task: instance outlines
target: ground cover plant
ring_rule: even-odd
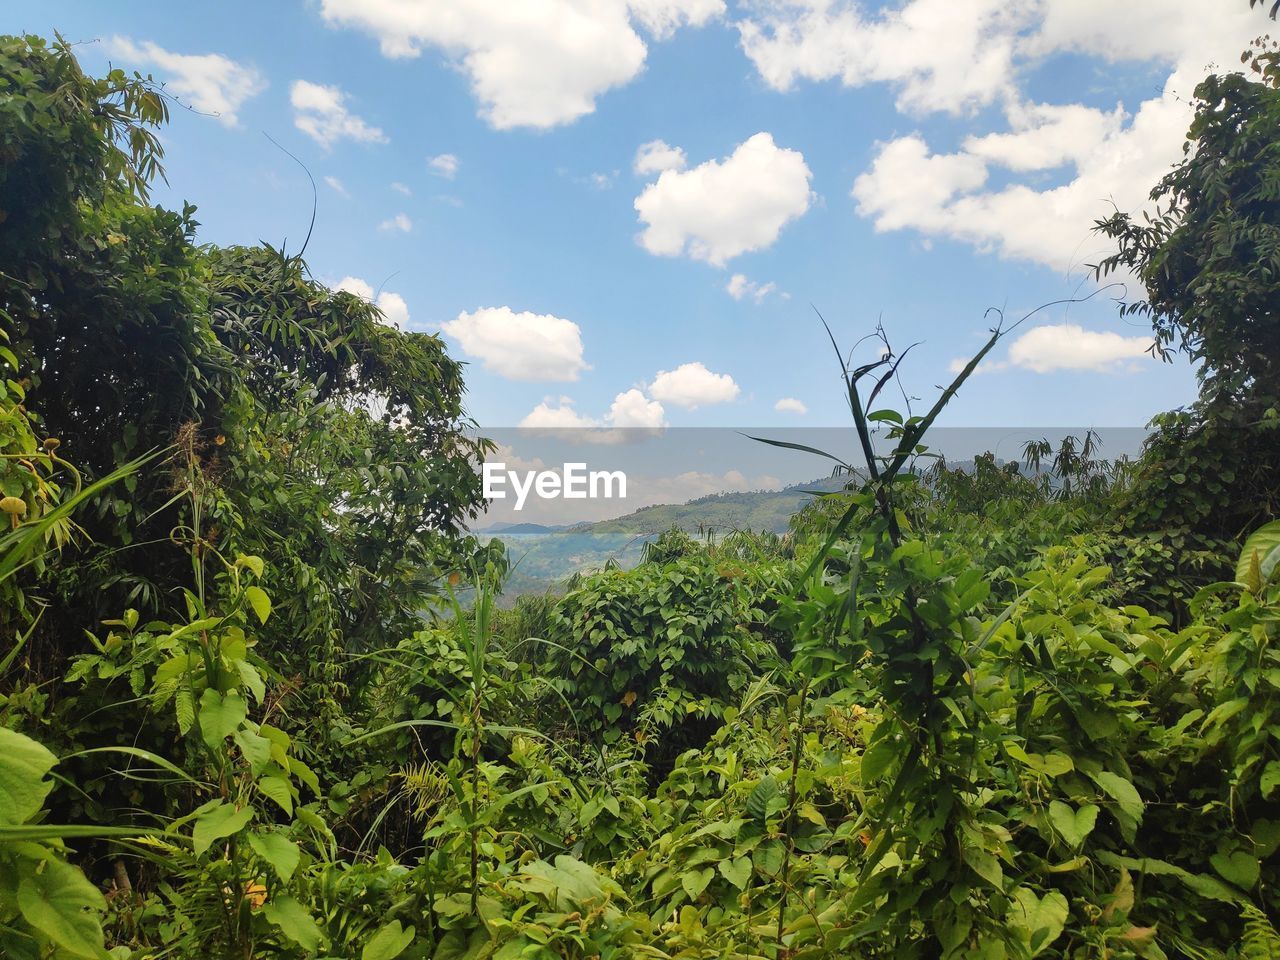
[[[1272,50],[1260,46],[1242,72],[1204,80],[1186,158],[1154,190],[1162,215],[1142,224],[1118,214],[1098,226],[1119,245],[1097,272],[1133,271],[1146,291],[1126,309],[1151,317],[1161,348],[1201,363],[1201,399],[1160,419],[1146,452],[1132,463],[1108,463],[1091,435],[1028,445],[1021,467],[985,457],[960,470],[931,454],[928,429],[1014,322],[998,317],[988,343],[922,413],[892,409],[883,388],[910,365],[882,332],[850,355],[833,335],[859,458],[781,534],[744,531],[706,540],[671,531],[650,544],[640,565],[575,577],[562,592],[499,606],[508,558],[465,534],[480,505],[478,465],[486,450],[464,414],[462,372],[438,338],[385,325],[373,304],[315,282],[299,251],[198,245],[194,210],[165,211],[148,203],[147,184],[159,174],[166,101],[147,81],[118,72],[91,78],[62,41],[0,38],[0,683],[0,955],[17,958],[821,958],[1259,958],[1280,956],[1280,388],[1275,304],[1280,303],[1280,82]]]

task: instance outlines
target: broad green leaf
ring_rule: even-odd
[[[99,958],[105,955],[100,915],[106,908],[105,898],[77,867],[55,859],[48,859],[38,871],[34,869],[21,878],[17,891],[18,908],[27,922],[73,957]]]
[[[291,785],[285,776],[272,772],[260,777],[257,781],[257,787],[262,794],[273,801],[283,809],[287,815],[292,816],[293,808],[293,793]]]
[[[263,908],[263,914],[291,940],[309,952],[316,952],[324,941],[323,934],[307,909],[294,899],[286,895],[274,898]]]
[[[719,872],[732,884],[740,890],[745,890],[750,880],[752,873],[752,863],[746,856],[721,860],[718,865]]]
[[[52,787],[52,781],[44,779],[57,761],[56,757],[44,746],[32,739],[5,727],[0,727],[0,824],[14,825],[24,823],[39,811]]]
[[[1250,890],[1257,884],[1260,874],[1260,866],[1257,858],[1240,850],[1229,853],[1217,853],[1210,858],[1210,862],[1216,872],[1229,882],[1244,890]]]
[[[250,772],[257,777],[271,761],[271,741],[245,727],[235,730],[233,737],[234,741],[240,749],[243,756],[250,765]]]
[[[782,790],[774,775],[770,774],[762,778],[749,795],[746,804],[746,811],[753,819],[763,822],[770,816],[779,812],[786,807],[786,801],[782,794]]]
[[[708,866],[701,869],[684,871],[681,877],[681,885],[690,898],[696,900],[709,884],[715,873],[715,868]]]
[[[1037,773],[1051,777],[1057,777],[1070,772],[1074,769],[1074,764],[1071,758],[1065,754],[1058,752],[1053,752],[1046,754],[1029,753],[1016,745],[1010,744],[1005,747],[1009,755]]]
[[[392,960],[403,952],[414,939],[415,927],[403,928],[398,920],[394,920],[380,928],[365,945],[361,954],[361,960]]]
[[[977,874],[997,889],[1001,889],[1003,885],[1003,872],[1000,863],[993,854],[975,847],[966,847],[963,852],[963,859]]]
[[[254,812],[251,807],[236,808],[229,803],[221,803],[197,817],[192,836],[194,853],[198,856],[206,852],[215,841],[239,832],[253,819]]]
[[[203,693],[200,700],[199,717],[202,739],[215,752],[220,751],[223,740],[237,730],[247,717],[248,705],[244,698],[234,692],[224,695],[209,687]]]
[[[1099,808],[1093,804],[1086,804],[1077,810],[1064,802],[1055,799],[1050,805],[1049,814],[1054,827],[1068,845],[1074,848],[1079,847],[1095,827]]]
[[[1139,793],[1131,782],[1109,771],[1104,771],[1092,775],[1093,779],[1106,794],[1116,801],[1122,813],[1135,822],[1141,821],[1144,810],[1144,804]]]
[[[1247,585],[1252,592],[1257,592],[1275,573],[1280,563],[1280,554],[1277,550],[1280,545],[1280,519],[1268,523],[1257,529],[1247,538],[1238,560],[1236,571],[1236,581]]]
[[[1011,925],[1023,931],[1029,950],[1028,957],[1034,957],[1051,945],[1062,933],[1069,913],[1069,905],[1064,895],[1056,890],[1039,897],[1028,887],[1019,887],[1015,892],[1010,904],[1008,919]]]
[[[247,587],[245,591],[245,596],[261,623],[265,623],[273,610],[270,598],[263,589],[255,585]]]
[[[1260,792],[1264,798],[1269,798],[1280,784],[1280,760],[1272,760],[1264,767],[1260,780]]]
[[[264,569],[264,562],[261,557],[254,555],[239,555],[236,560],[236,565],[250,570],[259,578],[263,575]]]
[[[270,831],[262,833],[253,833],[248,835],[247,842],[257,855],[270,864],[282,881],[287,881],[295,871],[300,861],[300,852],[298,846],[281,832]]]
[[[782,843],[777,840],[770,840],[756,848],[752,854],[752,860],[755,866],[764,874],[771,877],[776,876],[781,869],[784,859],[784,851]]]

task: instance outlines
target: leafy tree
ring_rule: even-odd
[[[1096,267],[1099,277],[1130,270],[1145,286],[1145,298],[1123,305],[1122,313],[1150,318],[1156,335],[1155,351],[1166,359],[1179,352],[1198,365],[1201,397],[1191,408],[1161,415],[1122,513],[1126,532],[1157,540],[1157,552],[1172,549],[1164,563],[1149,563],[1152,586],[1165,605],[1177,579],[1205,582],[1228,574],[1224,564],[1203,564],[1203,557],[1276,515],[1280,499],[1280,267],[1280,76],[1276,49],[1261,39],[1244,58],[1254,76],[1237,72],[1209,77],[1196,88],[1195,113],[1182,160],[1151,192],[1157,211],[1140,219],[1119,211],[1097,225],[1100,232],[1117,242],[1118,250]]]
[[[264,643],[284,654],[289,668],[336,660],[335,650],[368,647],[376,630],[404,633],[435,590],[435,579],[475,545],[463,539],[462,526],[481,501],[475,462],[486,448],[464,416],[461,368],[437,337],[395,330],[368,301],[317,284],[301,259],[267,247],[198,247],[193,207],[174,213],[146,203],[147,182],[160,171],[161,150],[153,128],[167,119],[166,101],[149,79],[113,71],[100,80],[84,75],[67,43],[12,37],[0,42],[0,152],[0,208],[8,217],[0,242],[0,312],[14,352],[30,369],[26,402],[41,414],[37,427],[91,478],[103,475],[149,449],[175,448],[174,468],[151,470],[99,495],[81,522],[88,538],[116,548],[68,565],[43,589],[59,599],[33,652],[47,676],[78,643],[84,616],[99,620],[128,605],[164,617],[190,574],[191,497],[175,496],[196,475],[209,516],[202,549],[264,556],[272,573],[268,587],[285,599]]]

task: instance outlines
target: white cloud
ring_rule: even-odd
[[[666,426],[664,407],[659,401],[647,398],[642,391],[636,388],[632,388],[615,396],[606,419],[612,426],[620,428],[637,428],[656,429]]]
[[[330,188],[343,197],[348,197],[349,194],[341,180],[334,176],[325,176],[324,181]]]
[[[723,0],[490,0],[321,0],[321,15],[330,24],[356,28],[377,37],[384,57],[416,57],[426,45],[443,49],[467,76],[485,117],[497,129],[524,126],[544,128],[567,123],[594,111],[596,97],[635,78],[643,67],[648,47],[633,27],[633,20],[657,39],[665,38],[679,26],[703,24],[724,10]]]
[[[412,190],[406,185],[400,182],[393,182],[389,185],[391,189],[405,196],[412,196]]]
[[[687,163],[685,152],[682,148],[670,146],[659,138],[642,144],[637,150],[633,163],[633,170],[637,175],[644,176],[669,170],[683,170]]]
[[[701,362],[684,363],[672,371],[658,371],[649,387],[649,395],[662,402],[690,409],[712,404],[733,402],[738,396],[741,390],[730,375],[713,373]]]
[[[572,442],[612,445],[635,442],[660,434],[667,426],[664,409],[661,403],[647,397],[639,388],[632,388],[616,395],[608,411],[603,417],[597,418],[581,414],[573,407],[574,401],[569,397],[545,398],[520,421],[519,427],[545,431]]]
[[[406,301],[400,294],[388,292],[375,293],[370,284],[361,278],[346,275],[334,288],[335,290],[346,291],[374,303],[382,313],[385,322],[402,330],[408,329],[410,317]]]
[[[368,123],[348,110],[346,103],[347,95],[338,87],[297,80],[292,84],[290,99],[295,112],[294,125],[328,150],[337,140],[350,139],[355,141],[385,143],[387,138],[381,129]]]
[[[572,321],[551,315],[514,311],[508,306],[480,308],[473,312],[461,312],[457,318],[442,325],[444,332],[457,341],[466,355],[478,358],[486,369],[508,379],[520,381],[573,381],[589,367],[584,360],[580,327]]]
[[[1011,343],[1008,354],[1010,363],[1040,373],[1064,370],[1112,371],[1120,368],[1125,361],[1142,360],[1153,343],[1150,336],[1125,337],[1113,332],[1088,331],[1075,324],[1064,324],[1038,326],[1019,336]]]
[[[853,0],[783,0],[753,7],[738,25],[743,47],[767,84],[785,90],[804,80],[837,80],[849,86],[886,82],[897,91],[899,108],[914,113],[945,112],[977,116],[987,129],[974,130],[954,148],[931,148],[918,133],[883,143],[871,169],[857,180],[852,191],[860,213],[873,219],[878,230],[912,229],[926,236],[953,239],[1002,256],[1033,261],[1061,270],[1079,266],[1109,252],[1108,242],[1091,233],[1092,224],[1116,206],[1129,212],[1144,208],[1150,188],[1178,158],[1191,117],[1191,91],[1212,65],[1235,70],[1239,53],[1269,22],[1244,2],[1208,12],[1201,0],[1072,0],[1068,3],[1034,0],[1012,7],[1000,0],[911,0],[879,10]],[[1026,79],[1064,53],[1117,62],[1153,64],[1168,70],[1162,91],[1140,103],[1101,109],[1076,103],[1039,103],[1028,96]],[[998,106],[1005,121],[995,129],[977,107]],[[1047,182],[1044,171],[1063,171]]]
[[[379,230],[389,231],[396,230],[407,233],[411,231],[413,226],[412,221],[405,213],[401,212],[390,218],[379,223]]]
[[[771,135],[762,131],[738,146],[730,156],[720,161],[711,160],[685,171],[668,169],[636,199],[634,205],[645,227],[638,240],[654,255],[675,256],[682,254],[720,266],[741,253],[769,248],[784,226],[806,212],[811,202],[809,182],[812,175],[801,152],[777,147]]]
[[[599,422],[589,417],[583,416],[573,409],[573,399],[562,395],[554,404],[551,398],[544,399],[520,421],[519,426],[524,428],[557,431],[562,430],[585,430],[599,426]]]
[[[723,14],[726,6],[724,0],[627,0],[627,5],[635,19],[657,39],[667,39],[681,26],[699,26]]]
[[[762,303],[767,296],[776,291],[776,284],[772,281],[761,284],[751,280],[743,274],[733,274],[724,288],[734,300],[740,300],[750,298],[757,304]]]
[[[1150,358],[1149,353],[1153,341],[1149,335],[1128,337],[1109,331],[1092,331],[1070,323],[1040,325],[1018,336],[1010,343],[1006,360],[986,360],[975,369],[976,374],[992,373],[1013,368],[1020,368],[1039,373],[1048,373],[1061,370],[1105,372],[1121,372],[1137,369],[1136,363]],[[949,368],[952,373],[960,373],[969,362],[969,358],[957,358],[951,361]]]
[[[877,82],[889,83],[898,90],[898,106],[905,110],[961,113],[992,102],[1011,91],[1015,46],[1019,32],[1027,23],[1033,3],[1013,7],[1004,0],[912,0],[903,6],[865,15],[861,4],[828,0],[784,0],[762,7],[766,12],[737,23],[743,49],[767,84],[778,90],[789,90],[799,80],[839,80],[848,87]]]
[[[237,112],[244,102],[264,91],[268,85],[264,76],[256,69],[242,65],[221,54],[188,55],[171,52],[150,41],[136,42],[127,37],[112,37],[106,46],[109,52],[136,65],[154,67],[163,73],[165,88],[200,112],[214,114],[220,122],[229,127],[238,126]]]
[[[774,410],[780,412],[788,412],[803,415],[807,414],[807,406],[801,401],[795,398],[790,397],[786,397],[778,400],[775,405]]]
[[[456,175],[460,165],[458,158],[454,154],[446,153],[428,158],[428,166],[432,173],[446,179],[453,179]]]

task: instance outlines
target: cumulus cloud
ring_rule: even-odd
[[[442,325],[443,331],[457,341],[464,353],[481,361],[484,368],[508,379],[520,381],[574,381],[589,367],[584,360],[580,327],[572,321],[547,314],[514,311],[508,306],[480,308],[473,312],[461,312],[457,318]]]
[[[793,413],[799,415],[803,415],[807,413],[807,406],[801,401],[795,398],[789,397],[785,397],[778,400],[774,407],[775,411]]]
[[[348,192],[340,179],[334,176],[325,176],[324,181],[329,187],[341,196],[345,197],[349,196]]]
[[[411,196],[412,192],[411,188],[400,182],[393,182],[389,185],[391,189],[405,196]]]
[[[1020,336],[1011,343],[1008,355],[1010,364],[1041,373],[1063,370],[1115,371],[1126,363],[1147,357],[1153,341],[1149,336],[1126,337],[1111,331],[1102,332],[1086,330],[1078,325],[1064,323],[1036,327]]]
[[[385,322],[402,330],[408,329],[410,317],[406,301],[400,294],[388,292],[380,292],[376,294],[371,285],[361,277],[345,276],[333,289],[348,292],[374,303],[382,313]]]
[[[740,395],[740,388],[729,374],[715,374],[701,362],[684,363],[672,371],[658,371],[648,389],[649,395],[662,402],[689,409],[695,409],[700,406],[732,402]]]
[[[379,225],[379,229],[385,231],[398,231],[407,233],[411,231],[413,226],[412,221],[405,213],[401,212],[386,220],[382,221]]]
[[[701,25],[724,11],[724,0],[540,0],[536,3],[487,0],[320,0],[321,16],[330,24],[358,29],[377,38],[384,57],[418,57],[425,46],[443,49],[466,75],[489,123],[498,129],[525,126],[544,128],[567,123],[594,111],[596,97],[635,78],[643,67],[648,48],[634,26],[661,40],[680,27]]]
[[[674,256],[683,254],[718,266],[743,253],[771,247],[786,224],[806,213],[811,202],[810,180],[812,175],[801,152],[778,147],[769,133],[761,132],[749,138],[723,160],[710,160],[688,170],[667,169],[634,202],[640,221],[647,225],[638,238],[646,250],[655,255]]]
[[[602,417],[597,418],[578,413],[571,397],[545,398],[521,420],[519,427],[547,432],[571,441],[595,444],[617,444],[633,442],[661,433],[666,427],[665,411],[661,403],[648,397],[639,388],[632,388],[616,395],[607,413]]]
[[[762,12],[737,23],[743,49],[767,84],[777,90],[789,90],[800,80],[838,80],[848,87],[877,82],[892,84],[898,91],[898,104],[903,110],[962,112],[993,102],[1011,90],[1015,43],[1030,16],[1028,6],[1012,7],[1003,0],[913,0],[900,7],[866,12],[863,4],[825,0],[784,0],[761,7]]]
[[[428,167],[433,174],[448,179],[453,179],[456,175],[460,165],[458,158],[454,154],[445,153],[428,158]]]
[[[368,123],[347,108],[347,94],[338,87],[319,84],[304,80],[296,80],[291,87],[290,100],[295,112],[294,122],[296,127],[328,150],[338,140],[348,139],[360,142],[386,143],[387,138],[381,129]]]
[[[637,175],[646,176],[668,170],[683,170],[688,162],[683,148],[671,146],[659,138],[641,145],[637,150],[633,163],[633,170]]]
[[[257,70],[215,53],[196,55],[173,53],[150,41],[136,42],[129,38],[116,36],[107,43],[109,53],[138,66],[155,68],[160,71],[167,90],[188,103],[197,111],[213,114],[224,125],[231,127],[238,126],[237,112],[243,103],[264,91],[268,85],[264,76]]]
[[[544,399],[520,421],[519,427],[551,431],[570,430],[584,430],[600,425],[597,420],[579,414],[573,407],[573,400],[565,395],[554,401],[550,398]]]
[[[1069,3],[1032,0],[1012,8],[998,0],[914,0],[879,8],[852,0],[783,0],[751,7],[737,25],[743,48],[767,84],[784,91],[803,81],[836,80],[850,87],[881,82],[896,90],[899,108],[915,115],[935,112],[979,116],[986,129],[973,131],[956,146],[933,148],[917,133],[882,143],[871,167],[852,187],[858,210],[881,230],[914,230],[926,236],[956,240],[998,254],[1066,270],[1106,254],[1108,244],[1091,233],[1092,224],[1115,206],[1132,212],[1145,206],[1149,189],[1178,157],[1191,116],[1190,93],[1211,65],[1234,69],[1240,52],[1265,25],[1265,19],[1242,3],[1207,14],[1201,0],[1073,0]],[[1028,96],[1025,79],[1052,57],[1075,53],[1115,62],[1152,63],[1168,69],[1162,91],[1143,102],[1101,109],[1077,103],[1040,103]],[[1004,123],[993,127],[981,107],[998,107]]]
[[[606,418],[611,425],[620,428],[637,428],[658,429],[666,426],[664,407],[659,401],[648,399],[640,389],[632,388],[617,395],[612,404]]]
[[[726,285],[725,289],[734,300],[752,299],[757,305],[763,302],[765,298],[776,290],[776,284],[772,281],[761,284],[751,280],[743,274],[733,274]]]
[[[1020,368],[1039,373],[1049,373],[1062,370],[1112,373],[1134,370],[1137,362],[1149,359],[1153,341],[1150,336],[1124,336],[1111,331],[1092,331],[1070,323],[1040,325],[1020,335],[1010,343],[1006,359],[985,361],[976,368],[975,374],[991,373],[1012,368]],[[951,372],[958,373],[968,364],[968,358],[955,358],[950,365]]]

